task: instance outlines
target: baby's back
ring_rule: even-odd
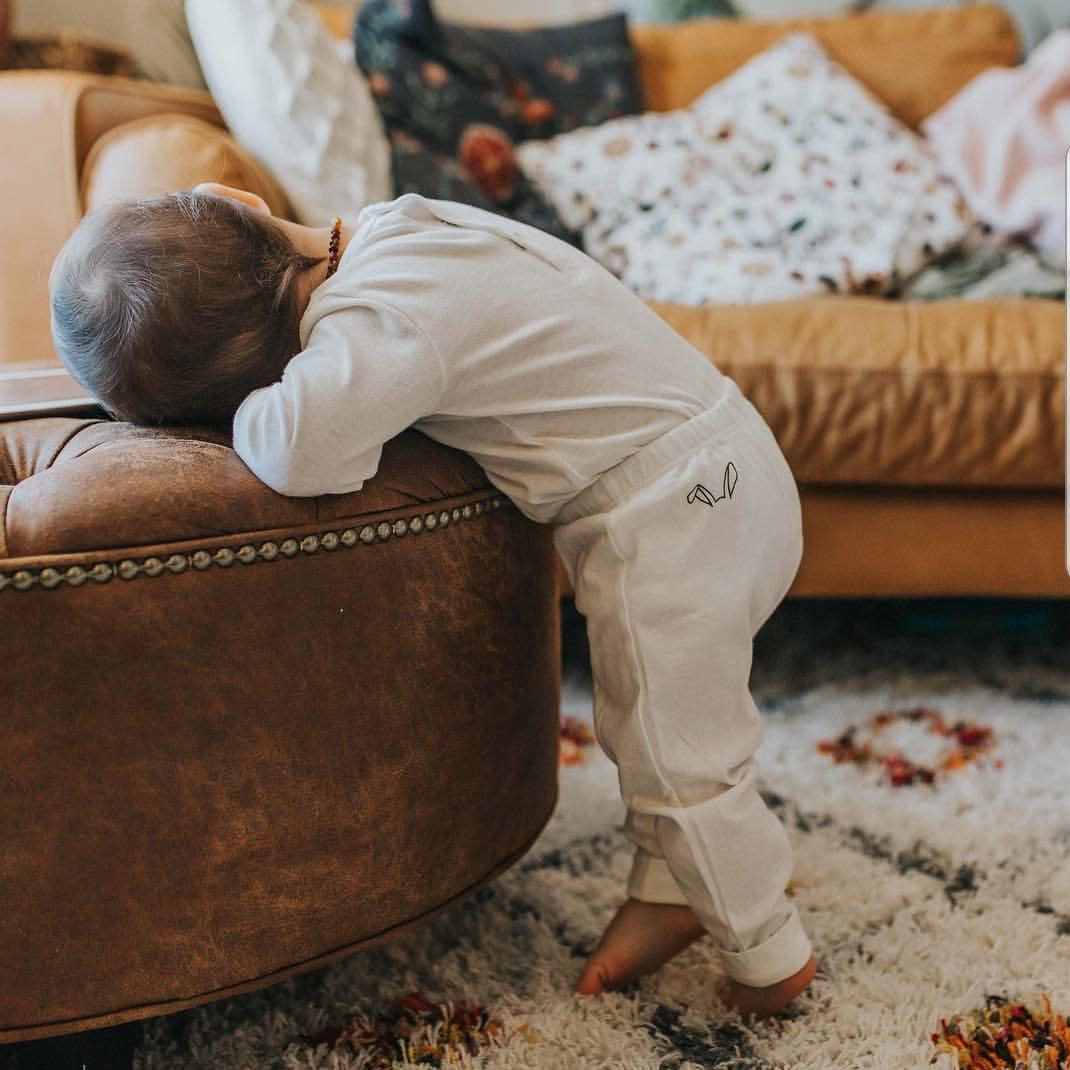
[[[252,471],[281,494],[309,495],[355,491],[377,471],[383,444],[410,425],[445,444],[467,452],[481,464],[490,480],[533,520],[552,521],[562,506],[606,471],[663,433],[715,405],[734,384],[608,272],[578,250],[538,230],[471,207],[409,195],[365,209],[333,275],[314,290],[300,323],[301,352],[290,360],[280,381],[249,393],[234,416],[234,447]]]
[[[350,265],[363,295],[380,297],[411,316],[433,340],[447,369],[447,389],[436,413],[415,424],[426,435],[474,455],[497,485],[534,519],[547,520],[570,498],[608,468],[681,421],[713,405],[727,388],[723,374],[597,262],[573,247],[537,229],[469,206],[408,195],[366,211],[371,223]]]

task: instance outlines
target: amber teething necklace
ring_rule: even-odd
[[[325,278],[330,278],[338,269],[340,258],[340,245],[342,222],[341,218],[335,217],[332,223],[328,251],[328,264]]]

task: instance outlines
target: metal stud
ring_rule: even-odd
[[[225,568],[237,561],[247,565],[261,559],[272,562],[280,555],[293,558],[300,551],[310,555],[321,549],[332,551],[341,546],[352,548],[359,540],[367,545],[391,538],[447,526],[451,523],[481,515],[511,504],[506,496],[499,495],[476,502],[416,516],[363,525],[360,529],[348,528],[341,531],[287,538],[279,542],[267,541],[257,546],[246,544],[237,549],[222,547],[212,551],[201,549],[189,554],[172,554],[166,560],[153,556],[141,562],[131,559],[123,559],[117,563],[99,562],[88,568],[72,564],[63,570],[47,566],[37,573],[22,569],[12,574],[0,574],[0,592],[9,585],[23,591],[38,585],[50,590],[64,583],[76,588],[91,579],[101,584],[116,576],[129,581],[143,573],[153,578],[167,571],[178,575],[191,566],[202,571],[216,564]]]
[[[45,568],[39,573],[38,580],[41,585],[47,589],[51,589],[58,585],[62,580],[62,574],[54,568]]]
[[[117,574],[124,580],[131,580],[137,577],[139,570],[138,564],[134,560],[127,559],[120,562],[116,569]]]

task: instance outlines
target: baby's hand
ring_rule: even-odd
[[[741,1014],[765,1018],[776,1014],[809,985],[815,975],[817,964],[816,958],[812,956],[808,962],[795,974],[773,985],[762,987],[751,987],[731,979],[726,980],[718,993],[726,1003]]]

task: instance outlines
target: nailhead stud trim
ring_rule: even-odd
[[[274,561],[281,557],[292,558],[299,554],[312,556],[322,550],[329,552],[342,548],[351,549],[360,543],[368,546],[424,531],[431,532],[513,505],[506,496],[498,494],[478,502],[391,521],[386,520],[353,528],[263,542],[257,546],[248,543],[236,549],[221,547],[214,550],[202,549],[187,554],[175,553],[163,559],[154,555],[140,560],[125,558],[115,562],[98,562],[91,566],[71,565],[63,568],[45,567],[37,571],[19,570],[12,573],[0,572],[0,592],[10,588],[23,592],[38,587],[48,590],[64,586],[79,587],[91,580],[100,585],[116,577],[128,582],[142,576],[153,578],[166,574],[179,575],[189,570],[206,571],[215,567],[228,568],[237,563],[244,565]]]

